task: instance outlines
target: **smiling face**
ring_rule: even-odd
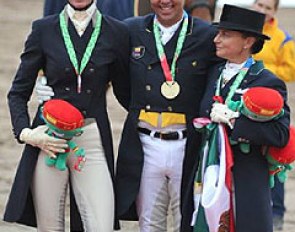
[[[253,6],[253,9],[257,11],[266,15],[265,22],[267,22],[271,20],[275,15],[277,11],[278,4],[278,0],[256,0]]]
[[[68,0],[69,3],[77,9],[82,9],[84,8],[91,3],[92,3],[93,0]]]
[[[167,27],[171,26],[181,20],[183,14],[184,0],[150,0],[151,6],[151,7],[157,16],[158,21],[164,26]]]
[[[236,63],[242,63],[250,56],[251,52],[251,48],[254,43],[257,40],[253,37],[245,37],[241,32],[222,29],[220,29],[218,33],[214,39],[214,41],[216,48],[216,55],[219,57],[226,59],[231,62]]]

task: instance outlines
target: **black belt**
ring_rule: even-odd
[[[175,140],[182,139],[187,137],[187,132],[188,131],[184,130],[177,132],[178,131],[174,132],[156,132],[152,134],[152,131],[146,128],[144,128],[138,127],[138,131],[144,134],[149,135],[153,135],[153,137],[158,138],[164,140]],[[182,137],[181,135],[182,133]]]

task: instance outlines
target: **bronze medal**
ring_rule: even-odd
[[[180,92],[180,88],[179,84],[175,81],[165,81],[167,82],[163,82],[163,84],[161,86],[161,93],[165,98],[169,99],[173,99],[178,96]]]

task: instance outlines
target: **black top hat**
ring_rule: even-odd
[[[265,14],[260,13],[256,11],[251,10],[244,8],[238,7],[233,5],[225,4],[223,8],[219,23],[213,23],[213,25],[218,26],[216,27],[225,29],[245,32],[249,32],[255,36],[267,40],[271,38],[261,33],[263,32],[262,31],[265,18]]]

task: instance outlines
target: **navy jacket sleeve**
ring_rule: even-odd
[[[130,89],[129,66],[129,35],[127,27],[123,22],[116,21],[119,25],[114,32],[115,33],[114,38],[120,38],[119,42],[114,47],[115,51],[114,51],[117,55],[117,60],[114,65],[111,71],[112,82],[114,94],[121,105],[127,110],[128,110],[130,99]]]
[[[30,121],[27,104],[30,99],[34,87],[38,72],[43,66],[44,62],[40,41],[40,36],[38,28],[40,28],[39,21],[33,22],[32,31],[26,41],[24,50],[21,56],[21,61],[17,71],[13,82],[8,94],[8,103],[15,137],[18,138],[21,131],[24,128],[30,127]]]

